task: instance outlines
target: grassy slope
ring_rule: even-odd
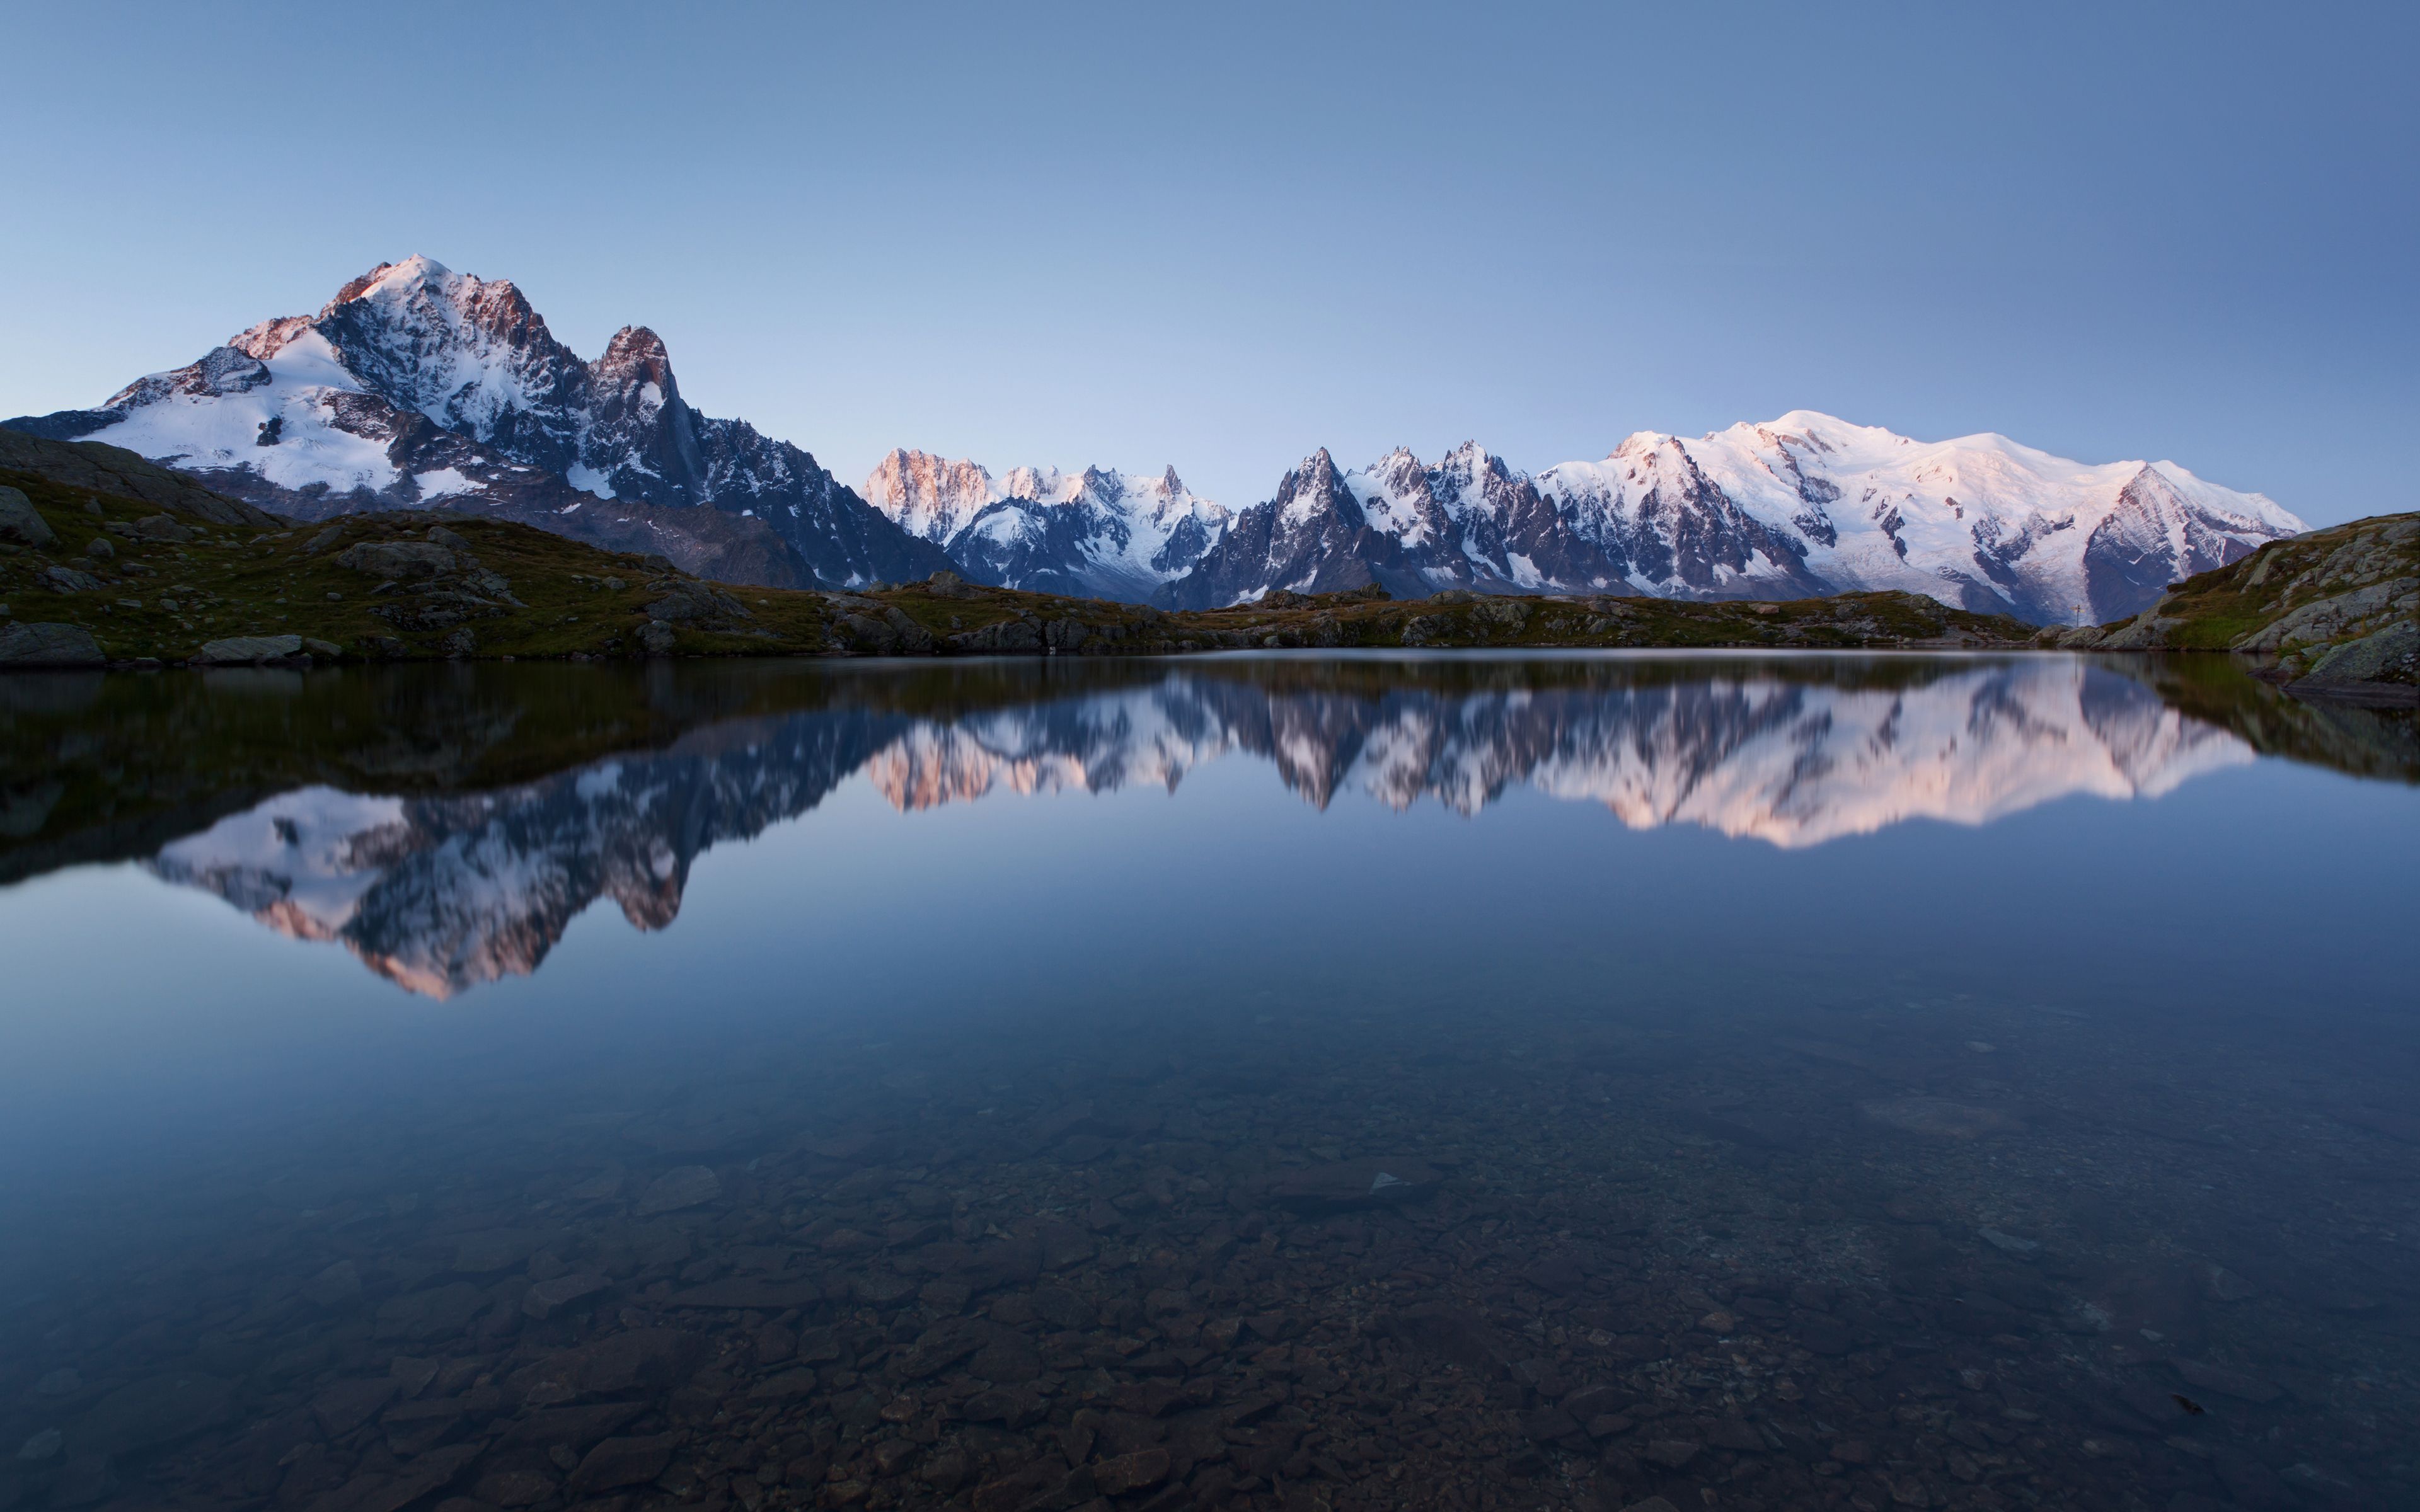
[[[158,516],[161,508],[138,500],[68,487],[29,472],[0,469],[0,482],[23,489],[60,538],[40,553],[21,550],[0,559],[0,595],[17,620],[70,623],[88,629],[112,659],[185,660],[209,640],[230,636],[293,634],[327,640],[361,655],[381,638],[400,641],[402,656],[439,656],[443,633],[402,634],[372,611],[393,600],[372,594],[380,580],[336,564],[338,546],[309,556],[303,549],[318,530],[307,525],[270,530],[178,520],[196,533],[186,543],[130,541],[108,532],[107,525]],[[505,578],[525,607],[469,622],[483,656],[543,656],[598,651],[640,624],[650,594],[642,585],[659,575],[637,557],[612,554],[527,527],[412,513],[352,517],[349,539],[405,538],[439,522],[470,539],[483,565]],[[40,570],[54,563],[93,573],[105,580],[103,591],[62,594],[38,583]],[[107,538],[116,555],[97,563],[85,549],[95,537]],[[628,586],[613,592],[581,580],[617,578]],[[101,515],[86,511],[85,499],[97,499]]]

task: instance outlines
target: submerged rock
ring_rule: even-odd
[[[720,1196],[722,1183],[711,1168],[701,1165],[687,1165],[674,1168],[656,1180],[641,1196],[632,1211],[639,1216],[650,1216],[695,1206]]]

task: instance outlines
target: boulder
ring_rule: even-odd
[[[707,1353],[706,1336],[673,1329],[643,1328],[606,1336],[585,1346],[553,1355],[516,1372],[511,1381],[524,1401],[533,1406],[554,1406],[586,1397],[614,1397],[662,1393],[692,1373]]]
[[[402,541],[364,541],[348,548],[334,558],[334,563],[371,577],[402,580],[432,578],[456,571],[458,563],[455,553],[440,543],[406,540]]]
[[[1032,652],[1041,649],[1042,636],[1037,625],[1023,619],[1010,619],[950,637],[953,645],[966,651]]]
[[[105,658],[89,632],[80,626],[54,622],[0,625],[0,668],[79,668],[101,666]]]
[[[500,599],[518,607],[526,607],[511,592],[509,579],[487,568],[474,568],[464,575],[465,585],[491,598]]]
[[[1269,1196],[1276,1203],[1299,1211],[1317,1212],[1399,1204],[1433,1195],[1442,1176],[1427,1163],[1411,1157],[1368,1157],[1297,1169],[1280,1174],[1269,1182]]]
[[[749,618],[751,614],[737,599],[701,581],[684,580],[672,583],[665,594],[646,606],[646,613],[651,621],[668,624],[700,623],[728,618]]]
[[[97,591],[105,586],[99,578],[81,570],[60,566],[51,566],[38,573],[38,579],[54,592],[65,594]]]
[[[1163,1447],[1154,1447],[1103,1460],[1094,1467],[1095,1486],[1105,1494],[1115,1496],[1142,1490],[1157,1485],[1167,1478],[1172,1462],[1170,1451]]]
[[[15,487],[0,486],[0,539],[29,548],[47,548],[56,542],[55,532],[34,507],[28,496]]]
[[[606,1290],[612,1285],[607,1277],[591,1273],[573,1273],[535,1284],[525,1295],[522,1305],[524,1313],[533,1318],[544,1319],[578,1302]]]
[[[636,1215],[644,1217],[690,1208],[713,1199],[721,1194],[721,1183],[713,1169],[703,1165],[687,1165],[674,1168],[657,1179],[641,1196],[634,1209]]]
[[[174,544],[187,542],[194,538],[194,532],[180,524],[171,517],[164,514],[137,519],[133,527],[136,536],[147,541]]]
[[[194,659],[205,665],[243,665],[294,657],[304,654],[302,637],[292,634],[228,637],[206,642]]]
[[[2408,678],[2420,664],[2420,625],[2407,623],[2394,625],[2368,636],[2336,645],[2311,664],[2307,676],[2314,681],[2357,682],[2381,680],[2398,671]]]

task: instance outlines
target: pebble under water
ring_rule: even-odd
[[[0,1508],[266,1508],[286,1512],[711,1508],[1241,1509],[2345,1508],[2420,1505],[2420,1038],[2410,957],[2420,901],[2420,747],[2410,717],[2299,706],[2207,659],[1475,656],[897,666],[473,667],[0,680]]]

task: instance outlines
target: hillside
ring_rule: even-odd
[[[2063,633],[2055,640],[2062,647],[2102,650],[2227,650],[2260,659],[2260,674],[2300,694],[2390,702],[2420,702],[2420,513],[2371,517],[2268,544],[2238,563],[2197,575],[2175,586],[2131,621]]]
[[[1189,613],[966,584],[952,575],[860,593],[725,588],[675,570],[661,557],[612,552],[507,520],[396,509],[302,526],[187,486],[175,492],[104,446],[16,437],[0,477],[0,662],[58,665],[670,655],[936,655],[1038,652],[1157,654],[1249,647],[2015,646],[2030,643],[2031,629],[2014,621],[1948,609],[1918,594],[1877,594],[1770,604],[1606,597],[1542,598],[1449,593],[1404,603],[1372,590],[1316,597],[1277,592],[1249,606]]]

